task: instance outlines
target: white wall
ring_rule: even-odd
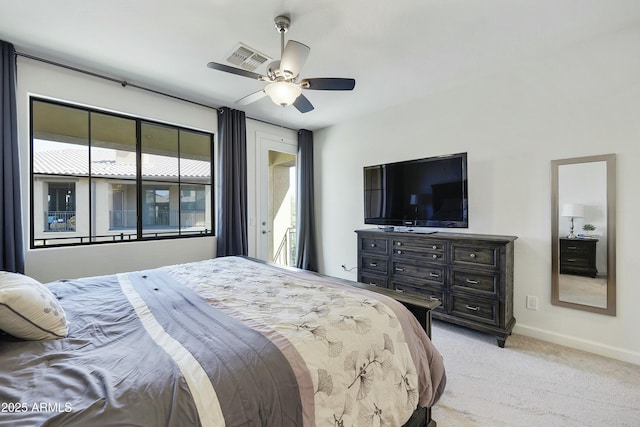
[[[119,84],[18,56],[18,86],[17,99],[22,181],[23,206],[25,230],[25,273],[45,282],[63,278],[72,278],[144,269],[165,265],[206,259],[215,256],[215,237],[167,240],[150,242],[136,242],[60,248],[29,249],[29,181],[29,96],[34,95],[160,121],[209,132],[217,133],[217,114],[215,110],[147,92],[130,87],[124,88]]]
[[[640,287],[637,282],[637,243],[640,239],[636,218],[640,209],[637,186],[640,180],[640,70],[640,25],[610,34],[502,72],[467,83],[463,86],[343,124],[315,132],[316,196],[321,272],[356,280],[356,270],[344,271],[341,266],[356,267],[356,229],[365,227],[363,221],[362,166],[378,163],[468,151],[470,228],[464,232],[515,235],[519,237],[515,244],[515,314],[517,322],[514,332],[536,337],[640,364]],[[550,160],[609,153],[617,153],[617,317],[611,317],[551,305],[551,203]],[[539,297],[539,307],[537,311],[525,309],[526,295]]]

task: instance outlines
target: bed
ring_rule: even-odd
[[[332,278],[298,270],[286,269],[242,257],[223,257],[210,260],[127,273],[54,282],[44,286],[27,277],[5,274],[0,280],[14,285],[0,285],[0,352],[0,426],[38,425],[55,426],[399,426],[435,425],[427,410],[437,402],[447,384],[443,360],[416,318],[395,299]],[[21,300],[31,305],[19,314]],[[14,292],[29,289],[16,301]]]

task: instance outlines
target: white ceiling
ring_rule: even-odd
[[[359,0],[128,0],[0,0],[0,39],[12,43],[17,51],[96,72],[211,106],[227,106],[244,110],[248,116],[293,128],[317,129],[438,92],[511,67],[526,66],[527,61],[557,54],[560,50],[640,22],[640,0],[397,0],[393,1]],[[293,107],[279,108],[266,97],[248,106],[235,106],[235,101],[262,88],[264,83],[206,68],[209,61],[223,62],[239,41],[274,58],[280,57],[280,40],[272,19],[281,14],[289,15],[293,21],[285,39],[294,39],[311,47],[311,53],[300,77],[347,77],[356,79],[355,91],[348,92],[304,91],[316,109],[303,115]]]

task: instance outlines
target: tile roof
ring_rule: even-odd
[[[66,149],[62,150],[52,150],[33,152],[33,169],[35,174],[46,174],[84,176],[88,176],[88,151],[81,149]],[[143,157],[143,177],[165,178],[177,178],[180,171],[181,178],[210,178],[210,162],[187,159],[180,159],[180,170],[178,168],[177,158],[146,154]],[[93,177],[114,177],[131,178],[136,176],[136,167],[135,163],[122,159],[117,159],[116,150],[94,149],[92,153],[91,164],[91,172]]]

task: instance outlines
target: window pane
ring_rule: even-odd
[[[158,183],[146,181],[143,182],[142,209],[142,221],[143,237],[147,238],[164,237],[179,234],[178,223],[178,185],[174,183]]]
[[[211,185],[181,185],[180,208],[180,220],[181,234],[197,233],[196,234],[211,232],[211,214],[210,210],[211,204]]]
[[[178,129],[147,123],[142,123],[141,131],[142,159],[142,178],[146,180],[178,181],[179,176],[178,172],[179,168],[178,155]]]
[[[46,244],[66,244],[79,242],[82,236],[88,236],[89,226],[88,208],[89,194],[88,178],[89,174],[89,117],[88,112],[78,108],[42,101],[33,101],[32,106],[32,165],[33,179],[32,183],[33,199],[32,209],[33,219],[32,229],[35,247]]]
[[[112,115],[92,112],[91,115],[91,135],[92,139],[91,143],[92,147],[98,147],[108,149],[112,149],[128,153],[136,153],[136,124],[135,120]]]
[[[142,229],[143,237],[161,237],[175,234],[179,234],[179,175],[178,130],[175,128],[143,122],[141,127],[143,192],[142,201]]]
[[[189,182],[196,183],[211,184],[211,139],[210,135],[182,130],[180,132],[180,176],[182,182]]]
[[[130,183],[126,182],[117,182],[113,181],[108,184],[109,222],[109,232],[120,237],[121,240],[130,240],[137,238],[137,201],[136,186],[135,182]]]
[[[32,105],[32,133],[34,144],[34,150],[37,146],[39,152],[45,149],[58,151],[63,150],[85,149],[88,145],[88,112],[78,108],[41,101],[34,101]],[[82,166],[81,171],[85,174],[87,173],[88,163],[81,165],[74,161],[74,166],[78,167]]]
[[[212,197],[211,193],[212,181],[211,149],[212,143],[210,135],[196,132],[180,130],[180,165],[181,199],[180,227],[182,234],[210,232],[212,228]]]
[[[137,238],[136,165],[136,120],[107,114],[91,112],[91,167],[92,197],[92,241],[111,241],[128,240]]]

